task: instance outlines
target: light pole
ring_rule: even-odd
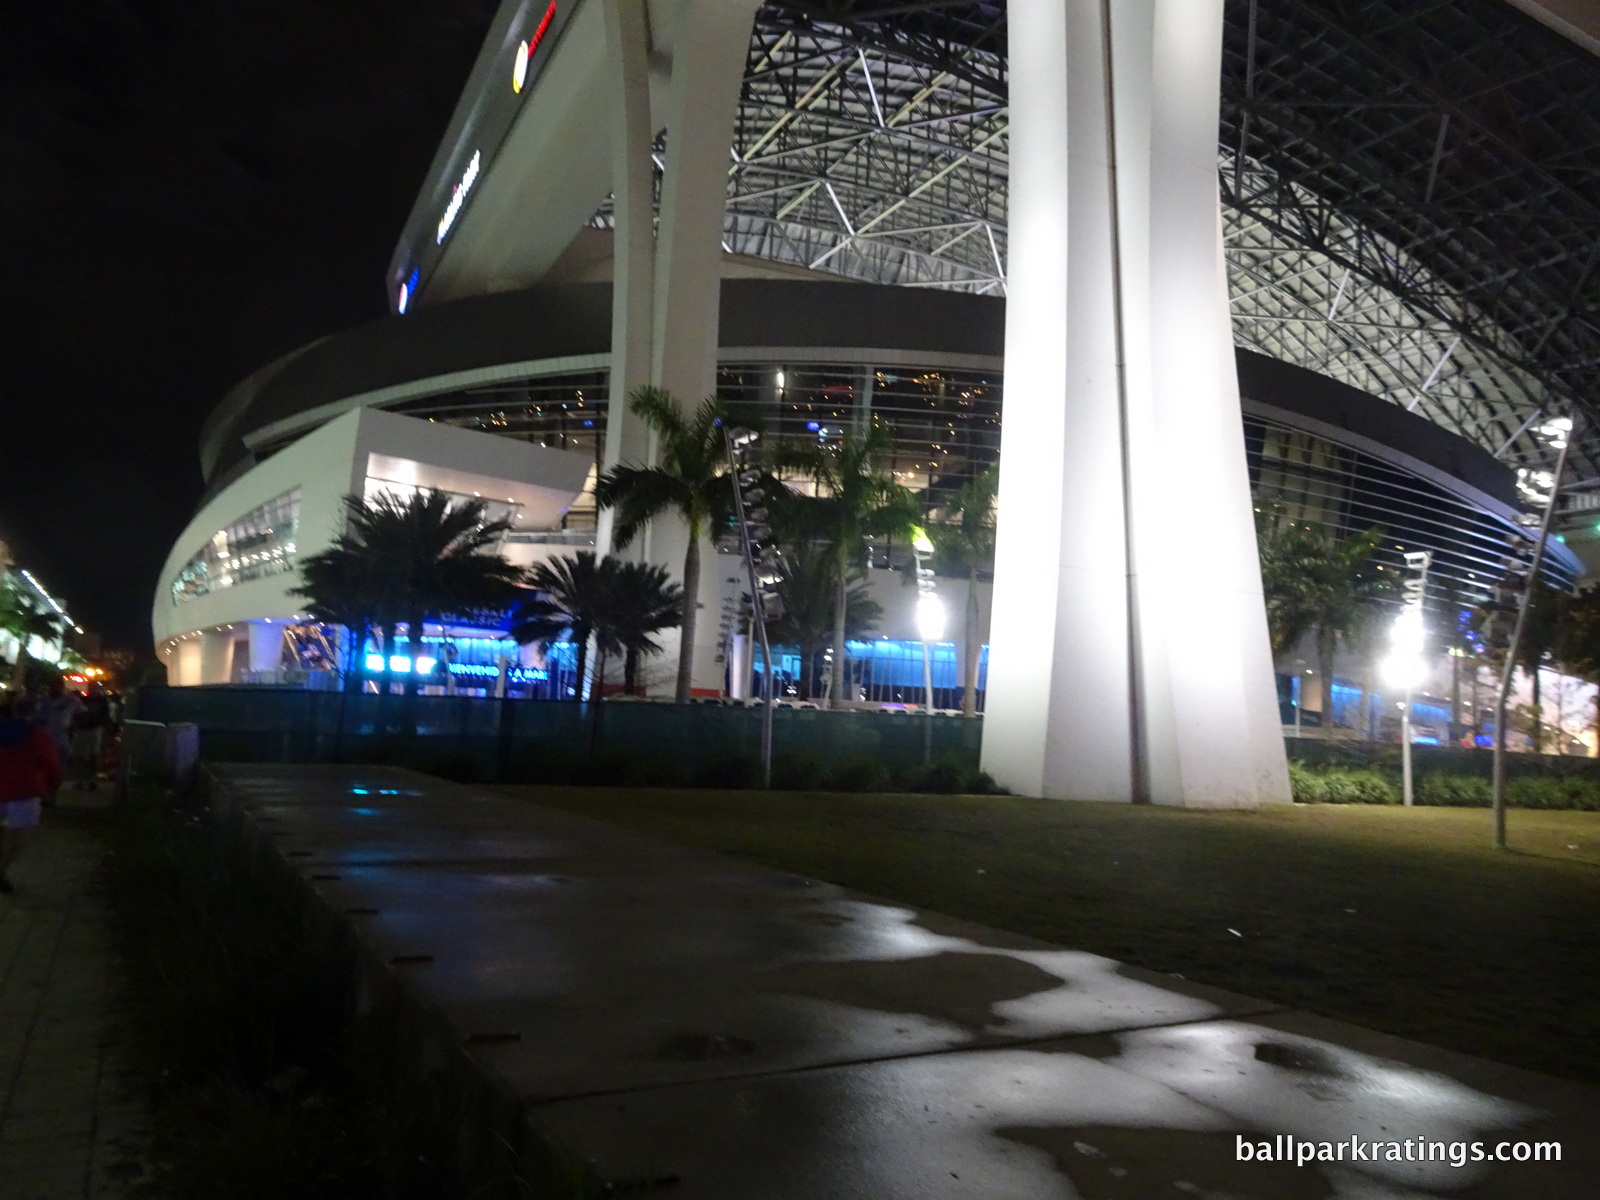
[[[926,709],[931,716],[935,708],[931,669],[930,644],[942,640],[945,627],[945,613],[943,603],[937,595],[930,592],[918,598],[916,613],[916,620],[919,636],[922,642]]]
[[[1404,593],[1401,610],[1391,630],[1390,652],[1382,666],[1387,683],[1404,689],[1401,725],[1403,798],[1405,806],[1414,805],[1411,720],[1412,694],[1416,685],[1422,681],[1426,670],[1423,654],[1425,641],[1424,604],[1428,571],[1431,565],[1431,552],[1417,551],[1404,554],[1405,567],[1418,573],[1403,582]]]
[[[1530,567],[1519,600],[1516,621],[1506,650],[1496,702],[1492,785],[1495,849],[1507,849],[1505,802],[1505,754],[1507,701],[1517,657],[1531,604],[1532,589],[1536,586],[1550,526],[1555,512],[1574,427],[1572,418],[1562,417],[1546,422],[1537,432],[1559,451],[1554,472],[1548,473],[1519,470],[1518,486],[1525,494],[1544,503]],[[1536,488],[1548,486],[1548,494],[1541,496]]]
[[[914,525],[911,529],[918,597],[916,609],[916,625],[922,642],[926,709],[931,715],[934,705],[931,671],[930,643],[942,639],[946,620],[943,605],[937,596],[933,570],[926,565],[934,553],[935,548],[925,529]]]
[[[911,530],[918,595],[916,610],[916,623],[922,649],[925,701],[925,760],[931,760],[932,738],[932,719],[934,715],[934,698],[931,669],[931,654],[930,643],[938,641],[943,637],[945,622],[944,606],[937,594],[933,570],[926,565],[933,555],[935,548],[925,529],[914,525]]]
[[[1305,664],[1303,660],[1296,660],[1296,666],[1292,699],[1294,710],[1294,737],[1299,740],[1302,736],[1302,708],[1303,710]]]

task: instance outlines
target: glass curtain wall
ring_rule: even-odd
[[[251,510],[214,535],[184,565],[169,585],[174,604],[180,604],[208,593],[248,581],[293,570],[302,490],[296,487]]]

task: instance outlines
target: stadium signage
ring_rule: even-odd
[[[537,50],[553,19],[557,9],[556,0],[551,0],[531,38],[520,43],[514,59],[512,81],[513,92],[520,95],[526,83],[528,67],[532,57]]]
[[[452,675],[477,677],[493,679],[499,676],[499,668],[485,664],[451,663],[448,668]],[[542,682],[548,680],[548,672],[541,668],[507,667],[507,680],[514,683]]]
[[[1416,614],[1419,620],[1424,602],[1427,575],[1431,562],[1431,552],[1421,552],[1405,552],[1404,557],[1405,565],[1408,570],[1417,571],[1417,575],[1405,579],[1402,586],[1403,594],[1402,606],[1405,611]]]
[[[455,185],[449,202],[438,224],[436,242],[442,244],[458,216],[467,196],[478,179],[481,167],[481,151],[475,150],[459,182]]]

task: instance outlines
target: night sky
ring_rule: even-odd
[[[384,314],[386,263],[495,9],[496,0],[51,0],[45,4],[8,6],[0,47],[0,215],[5,247],[0,333],[0,536],[84,624],[112,644],[149,650],[149,604],[162,562],[201,494],[196,438],[204,417],[234,382],[303,342]]]

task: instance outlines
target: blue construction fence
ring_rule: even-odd
[[[617,756],[676,769],[687,782],[759,758],[761,710],[754,707],[610,700],[597,704],[548,700],[313,691],[291,688],[216,685],[189,687],[143,687],[131,697],[128,716],[142,721],[194,723],[201,730],[201,752],[208,760],[246,762],[394,762],[466,778],[509,781],[565,781],[581,774],[582,764]],[[876,764],[895,779],[922,763],[946,762],[974,772],[978,766],[982,721],[952,716],[866,711],[827,711],[779,707],[774,712],[774,761],[808,760],[832,771],[845,763]]]

